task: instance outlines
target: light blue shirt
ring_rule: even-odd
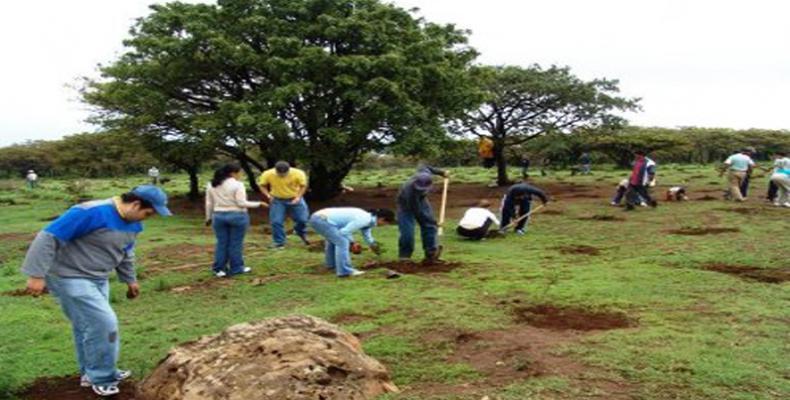
[[[353,232],[360,231],[365,241],[369,245],[375,243],[372,233],[372,229],[376,224],[376,218],[370,213],[360,208],[346,207],[340,207],[336,208],[327,208],[317,211],[315,214],[325,217],[328,223],[338,228],[341,234],[353,242]]]
[[[729,156],[725,163],[727,165],[728,165],[730,170],[741,172],[748,171],[749,167],[755,165],[752,159],[747,155],[740,153]]]

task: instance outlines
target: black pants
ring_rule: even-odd
[[[747,197],[750,183],[750,176],[748,173],[743,180],[741,184],[740,189],[742,195],[745,199]]]
[[[640,204],[642,199],[652,206],[655,202],[650,195],[647,187],[642,185],[629,185],[628,191],[626,193],[626,202],[628,207],[631,208]]]
[[[531,208],[531,198],[525,197],[520,200],[511,199],[506,196],[503,202],[501,213],[501,223],[502,228],[506,227],[511,221],[530,212]],[[531,217],[527,217],[520,220],[516,225],[515,229],[523,229]]]
[[[769,181],[769,185],[767,195],[767,199],[774,202],[777,197],[778,193],[778,187],[773,181]]]
[[[494,167],[496,161],[495,158],[484,158],[483,161],[483,167],[488,169]]]
[[[474,240],[479,240],[483,239],[487,235],[491,225],[492,225],[493,221],[491,218],[488,218],[482,226],[478,228],[472,229],[468,229],[458,226],[456,231],[460,236],[468,238]]]

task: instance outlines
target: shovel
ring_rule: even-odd
[[[501,231],[504,231],[518,224],[519,222],[528,217],[537,211],[545,207],[545,204],[542,204],[537,207],[536,207],[529,212],[525,214],[510,222],[507,226],[500,228]]]

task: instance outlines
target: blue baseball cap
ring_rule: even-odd
[[[167,207],[167,196],[165,192],[157,186],[151,185],[141,185],[134,188],[131,193],[150,203],[158,214],[165,217],[173,215]]]

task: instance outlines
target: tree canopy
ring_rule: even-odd
[[[453,123],[453,131],[464,136],[470,134],[482,137],[489,137],[493,140],[498,176],[497,180],[500,185],[508,184],[505,151],[508,147],[519,145],[550,132],[570,133],[583,128],[589,130],[613,129],[622,126],[626,120],[612,112],[638,109],[638,99],[627,98],[618,96],[618,80],[597,79],[585,81],[573,75],[568,67],[553,66],[545,69],[536,64],[526,68],[511,66],[477,68],[474,73],[484,97],[478,107],[470,111]]]
[[[443,135],[443,122],[475,103],[474,90],[467,70],[477,53],[466,45],[467,33],[449,25],[438,25],[413,17],[408,11],[376,0],[221,0],[216,4],[171,3],[151,6],[153,13],[135,23],[125,44],[128,50],[117,60],[101,68],[102,78],[87,82],[83,99],[97,107],[96,119],[108,127],[121,127],[171,140],[212,143],[214,148],[260,170],[280,159],[304,163],[310,171],[313,197],[326,198],[338,193],[343,178],[364,153],[403,141],[414,135]],[[251,156],[254,148],[263,160]]]

